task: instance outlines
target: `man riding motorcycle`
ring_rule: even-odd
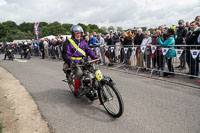
[[[24,55],[24,58],[28,58],[27,57],[30,51],[30,48],[27,42],[24,42],[21,46],[21,59]]]
[[[8,42],[5,46],[5,53],[4,60],[6,60],[7,55],[8,57],[9,59],[9,55],[12,54],[13,48],[11,44],[9,43]],[[11,50],[11,51],[10,52],[10,50]]]
[[[82,39],[83,33],[84,32],[81,26],[77,25],[75,25],[71,27],[71,30],[72,38],[67,40],[66,41],[63,46],[63,50],[62,53],[63,59],[65,62],[64,66],[64,70],[65,70],[69,67],[70,67],[72,63],[81,63],[79,62],[83,59],[86,59],[88,55],[93,59],[96,59],[94,52],[90,49],[87,43]],[[81,93],[79,90],[80,81],[82,78],[83,73],[80,67],[76,65],[75,68],[73,68],[75,71],[74,88],[74,94],[77,98],[78,97],[82,94]]]

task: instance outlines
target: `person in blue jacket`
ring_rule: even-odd
[[[33,44],[34,48],[34,54],[35,56],[39,56],[39,51],[38,46],[39,44],[37,40],[35,40]]]
[[[92,35],[90,35],[90,39],[89,44],[91,48],[95,48],[96,46],[97,41],[98,43],[98,39]]]
[[[161,47],[165,48],[169,48],[169,49],[166,55],[165,56],[165,57],[167,61],[168,69],[170,73],[165,73],[164,76],[166,76],[171,77],[175,75],[174,73],[174,69],[172,63],[172,58],[176,57],[176,54],[174,46],[175,44],[175,33],[173,29],[168,29],[167,34],[165,38],[162,38],[158,39],[158,42]]]

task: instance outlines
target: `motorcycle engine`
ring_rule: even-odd
[[[90,92],[86,94],[86,97],[90,99],[92,101],[96,100],[98,98],[97,91],[95,90],[93,91],[92,89]]]

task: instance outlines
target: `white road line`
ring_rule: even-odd
[[[26,60],[14,59],[15,60],[19,62],[26,63],[28,61]]]

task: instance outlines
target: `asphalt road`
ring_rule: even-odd
[[[76,99],[72,94],[66,83],[61,81],[66,77],[62,71],[62,61],[43,60],[38,58],[32,58],[27,61],[16,60],[14,61],[3,61],[3,56],[0,54],[0,66],[4,67],[21,81],[21,82],[32,96],[37,104],[41,113],[48,122],[51,128],[52,132],[61,133],[102,133],[200,133],[200,90],[192,88],[151,79],[109,70],[101,69],[104,74],[113,78],[123,98],[125,110],[123,116],[118,119],[114,119],[107,114],[102,105],[99,105],[99,101],[90,102],[85,98]]]

